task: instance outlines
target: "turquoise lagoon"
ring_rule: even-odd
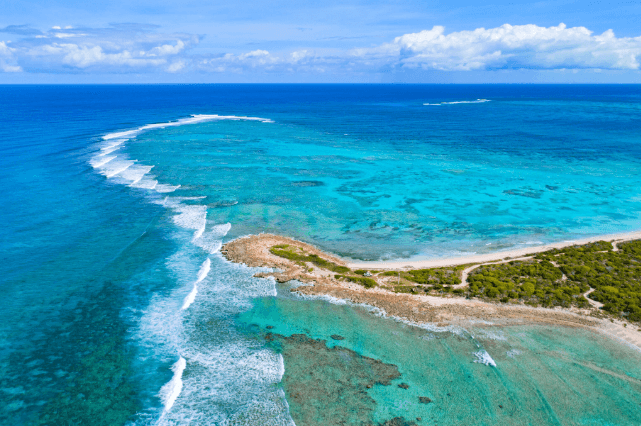
[[[0,323],[0,424],[243,424],[250,425],[373,424],[523,424],[632,425],[641,423],[641,352],[585,330],[545,326],[472,326],[466,329],[407,325],[368,309],[334,300],[300,298],[272,280],[253,278],[258,269],[232,264],[220,257],[221,243],[246,234],[273,232],[306,241],[347,258],[363,260],[446,257],[532,246],[589,236],[640,229],[641,204],[641,89],[637,86],[573,86],[215,85],[211,86],[1,87],[0,131],[3,235],[0,244],[4,319]]]

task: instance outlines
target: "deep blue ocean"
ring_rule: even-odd
[[[641,353],[612,340],[580,330],[529,326],[472,330],[416,327],[383,318],[362,307],[326,300],[303,300],[272,280],[252,277],[259,270],[229,263],[218,253],[222,242],[264,231],[294,237],[346,258],[365,260],[462,256],[641,229],[641,85],[137,85],[129,86],[0,86],[0,414],[1,425],[245,425],[382,424],[398,416],[423,424],[528,424],[641,425]],[[388,385],[361,386],[371,367],[354,368],[367,357],[395,366],[401,376]],[[340,390],[340,399],[320,399],[312,411],[292,389],[313,389],[328,385]],[[266,329],[285,337],[278,345],[265,341]],[[290,337],[302,334],[323,344]],[[420,404],[418,396],[430,397],[434,403]],[[324,380],[309,381],[316,370]]]

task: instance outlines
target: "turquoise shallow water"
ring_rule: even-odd
[[[635,424],[641,421],[641,407],[638,396],[641,389],[641,366],[638,352],[587,330],[544,326],[477,327],[447,331],[435,327],[424,329],[373,316],[367,309],[322,301],[301,300],[288,294],[288,288],[280,288],[280,297],[261,298],[252,310],[239,317],[240,324],[249,324],[249,328],[283,335],[304,334],[313,339],[325,340],[327,347],[340,346],[397,367],[400,376],[389,385],[361,386],[358,391],[365,391],[375,401],[369,421],[375,424],[399,417],[414,421],[418,416],[425,421],[418,424],[473,424],[477,425],[544,424]],[[284,343],[286,376],[293,382],[304,380],[310,375],[318,361],[306,352],[287,357],[289,343]],[[335,367],[339,376],[327,391],[349,393],[341,384],[357,372],[347,366],[343,357],[335,355]],[[332,419],[341,418],[351,408],[333,400],[326,408]],[[481,364],[478,354],[486,351],[496,365]],[[421,396],[430,398],[432,402],[424,405],[418,401]],[[314,403],[301,398],[305,407]],[[398,387],[402,383],[409,385],[408,390]],[[342,336],[344,340],[334,340],[331,336]]]
[[[1,191],[0,280],[2,317],[0,327],[0,424],[263,424],[327,424],[344,418],[347,424],[383,424],[392,419],[429,424],[634,424],[640,423],[640,353],[581,330],[547,327],[512,327],[430,331],[383,319],[363,309],[315,300],[297,300],[270,280],[252,278],[257,271],[227,262],[218,254],[222,242],[250,233],[273,232],[299,238],[346,257],[358,259],[428,258],[486,252],[640,228],[641,90],[636,86],[248,86],[0,87],[0,173]],[[192,114],[219,114],[233,117],[196,116]],[[454,103],[482,98],[488,102]]]

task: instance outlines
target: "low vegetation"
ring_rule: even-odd
[[[637,322],[641,321],[641,240],[617,244],[620,250],[614,251],[611,243],[603,241],[585,245],[550,250],[536,255],[531,259],[497,264],[485,264],[471,271],[468,277],[468,286],[461,288],[451,287],[461,284],[462,270],[472,265],[463,265],[452,267],[380,272],[363,270],[352,270],[312,254],[308,254],[299,248],[286,245],[273,246],[270,250],[273,254],[289,259],[304,267],[309,263],[336,273],[335,278],[352,282],[371,288],[380,285],[399,293],[423,294],[432,292],[453,294],[469,297],[476,297],[503,302],[520,302],[535,306],[589,307],[590,303],[583,295],[591,289],[595,289],[588,295],[592,299],[602,303],[604,311]]]
[[[378,285],[377,281],[371,278],[359,276],[339,275],[335,275],[335,279],[342,279],[359,284],[367,288],[372,288]]]
[[[321,268],[329,270],[338,273],[347,273],[352,271],[348,268],[326,260],[315,254],[307,254],[297,247],[293,247],[288,245],[282,244],[284,245],[275,245],[270,248],[270,252],[275,255],[294,261],[301,266],[305,266],[306,262],[309,262]]]
[[[457,266],[440,268],[418,269],[400,272],[400,278],[415,283],[424,285],[443,286],[456,285],[461,284],[461,271],[471,265],[461,265]],[[399,271],[390,271],[380,274],[380,276],[399,276]]]
[[[622,315],[632,321],[641,321],[641,241],[635,241],[619,244],[619,251],[613,251],[612,243],[602,241],[592,244],[555,249],[538,254],[530,261],[517,261],[496,265],[484,265],[471,272],[469,279],[468,295],[499,299],[506,302],[517,298],[533,305],[570,307],[568,306],[589,307],[588,301],[583,295],[591,288],[595,289],[588,297],[604,304],[603,310],[613,314]]]

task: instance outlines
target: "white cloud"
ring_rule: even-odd
[[[408,34],[395,38],[393,42],[371,49],[358,49],[353,51],[354,57],[380,63],[439,70],[461,70],[518,68],[539,69],[589,68],[602,69],[619,69],[636,70],[640,68],[639,59],[641,52],[641,37],[631,38],[617,38],[611,29],[598,36],[584,27],[567,28],[564,24],[549,28],[532,25],[513,26],[506,24],[500,27],[488,29],[480,28],[470,31],[463,31],[446,34],[443,26],[435,26],[430,30]]]
[[[86,36],[88,34],[69,33],[55,33],[54,36],[56,38],[69,38]]]
[[[291,61],[289,62],[295,63],[299,62],[310,56],[309,52],[306,50],[300,50],[291,53]]]
[[[18,42],[13,48],[12,52],[17,64],[28,70],[55,72],[91,72],[96,71],[105,72],[152,71],[156,69],[173,72],[183,69],[189,61],[184,60],[187,49],[200,41],[198,36],[186,34],[160,34],[155,32],[155,27],[132,24],[115,25],[110,28],[79,28],[65,27],[65,31],[50,30],[44,34],[29,35]]]
[[[399,36],[387,43],[374,47],[349,50],[323,49],[311,51],[306,49],[286,50],[274,53],[263,49],[220,54],[193,54],[190,49],[199,43],[200,36],[182,33],[166,34],[158,33],[158,26],[134,24],[115,24],[107,28],[66,27],[57,26],[44,32],[24,26],[9,26],[4,29],[22,37],[14,43],[0,42],[0,71],[73,72],[179,72],[192,69],[207,72],[252,73],[333,73],[347,75],[388,72],[392,69],[409,68],[449,71],[513,69],[547,70],[639,70],[641,66],[641,37],[616,37],[612,30],[596,35],[585,27],[568,28],[563,24],[551,27],[528,25],[513,26],[507,24],[494,28],[446,33],[443,26],[435,26],[429,30]]]
[[[175,55],[179,53],[185,49],[186,45],[182,40],[177,40],[176,45],[165,44],[161,46],[154,47],[150,51],[145,54],[148,56],[164,56]]]
[[[60,44],[54,43],[29,52],[32,56],[61,58],[61,62],[66,65],[77,68],[84,69],[98,64],[134,67],[141,67],[162,65],[166,63],[166,59],[151,59],[138,57],[127,50],[123,50],[116,53],[105,53],[101,46],[82,45],[74,44]]]
[[[227,71],[236,72],[241,72],[248,68],[259,68],[268,70],[273,69],[274,66],[282,62],[280,58],[271,54],[265,50],[258,49],[253,51],[237,55],[229,53],[219,57],[201,60],[200,67],[204,69],[216,72],[223,72]]]
[[[167,68],[167,72],[173,73],[178,72],[184,69],[186,65],[185,61],[181,60],[179,60],[170,64]]]
[[[13,56],[15,49],[8,46],[8,42],[0,41],[0,71],[8,73],[17,72],[21,72],[22,68],[15,64],[15,60]]]

